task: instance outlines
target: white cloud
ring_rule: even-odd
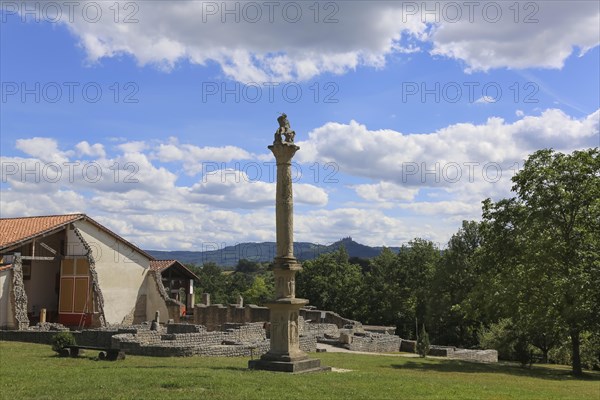
[[[375,183],[353,186],[359,196],[365,200],[381,202],[401,202],[412,199],[423,188],[435,188],[459,200],[479,203],[483,198],[507,196],[512,185],[510,178],[519,168],[527,155],[541,148],[550,147],[564,152],[596,146],[599,134],[599,110],[581,119],[575,119],[556,109],[547,109],[538,116],[527,116],[510,124],[499,118],[490,118],[483,124],[459,123],[428,134],[405,134],[390,130],[371,130],[355,121],[348,124],[328,123],[310,132],[308,140],[298,143],[304,150],[298,153],[299,161],[306,162],[335,163],[339,169],[340,174],[372,179]]]
[[[466,3],[454,2],[460,9],[460,19],[455,19],[456,12],[444,2],[380,2],[376,1],[320,2],[316,8],[312,2],[149,2],[121,3],[120,20],[131,15],[137,23],[114,23],[114,7],[112,3],[94,2],[102,7],[103,18],[93,24],[76,12],[74,22],[61,19],[78,38],[87,55],[89,62],[94,63],[105,57],[115,57],[125,54],[133,55],[140,65],[153,64],[166,71],[173,69],[181,61],[204,65],[210,62],[217,62],[226,76],[242,82],[258,82],[307,80],[324,73],[341,74],[362,66],[382,68],[390,54],[414,53],[432,45],[431,54],[462,60],[468,71],[486,71],[492,68],[561,68],[566,58],[578,49],[582,53],[599,44],[599,13],[597,2],[585,1],[520,2],[516,9],[512,2],[490,2],[500,7],[500,18],[496,22],[495,11],[485,2],[476,4],[472,10]],[[297,7],[302,8],[298,22],[290,22],[296,19]],[[233,14],[226,14],[225,8],[235,10]],[[437,15],[426,12],[437,9]]]
[[[163,144],[159,144],[151,156],[162,162],[181,162],[184,170],[188,175],[193,176],[202,173],[213,172],[221,167],[222,164],[234,160],[246,160],[254,158],[250,153],[236,146],[232,146],[212,147],[208,146],[202,147],[190,144],[179,144],[177,140],[171,140],[170,143]]]
[[[297,154],[300,162],[333,162],[338,165],[340,173],[386,181],[405,186],[446,186],[453,180],[455,168],[453,163],[457,163],[464,169],[463,163],[476,162],[483,164],[490,162],[509,163],[520,161],[531,152],[543,147],[552,147],[559,150],[569,150],[594,146],[598,135],[599,110],[582,119],[575,119],[556,109],[547,109],[538,116],[528,116],[509,124],[500,118],[491,117],[484,124],[458,123],[430,133],[417,133],[405,134],[391,130],[371,130],[355,121],[345,124],[330,122],[310,132],[308,140],[299,143],[303,150]],[[427,172],[437,168],[451,179],[437,181],[435,175]]]
[[[189,144],[184,144],[180,145],[174,144],[160,144],[156,152],[156,156],[159,160],[164,162],[181,161],[196,163],[204,161],[219,162],[227,162],[234,160],[248,159],[252,157],[247,151],[235,146],[209,147],[201,147]]]
[[[549,109],[536,116],[526,116],[512,123],[494,117],[481,124],[462,123],[449,126],[434,132],[405,134],[391,130],[372,130],[354,121],[344,124],[330,122],[312,131],[297,155],[299,162],[335,162],[338,166],[341,189],[298,182],[294,184],[295,202],[304,209],[295,215],[295,240],[327,244],[346,236],[371,245],[398,245],[418,236],[444,244],[463,219],[479,218],[482,198],[508,196],[511,184],[510,177],[526,155],[541,147],[551,147],[564,152],[598,145],[600,110],[580,119],[573,118],[559,110]],[[87,146],[78,144],[72,149],[64,149],[52,138],[19,139],[17,146],[28,153],[29,157],[2,157],[2,200],[0,210],[2,217],[73,212],[84,212],[144,248],[205,250],[246,241],[275,241],[274,199],[275,183],[253,178],[247,170],[219,169],[186,186],[178,182],[179,175],[168,167],[157,167],[160,142],[136,143],[110,149],[118,153],[103,155],[99,150],[87,160],[76,159],[75,154],[87,152]],[[66,162],[81,163],[73,169],[73,181],[66,172],[55,184],[46,179],[35,180],[32,173],[23,179],[22,171],[42,171],[49,162],[36,157],[54,159],[45,149],[50,149]],[[100,165],[103,178],[95,183],[81,175],[89,163]],[[462,177],[453,183],[455,170],[452,165],[462,167]],[[137,182],[123,182],[132,171]],[[210,155],[226,157],[229,153],[216,150]],[[501,168],[502,176],[496,180],[497,167]],[[413,174],[406,167],[419,168]],[[138,169],[126,168],[129,162]],[[115,162],[121,167],[115,171]]]
[[[399,204],[399,208],[408,209],[418,214],[434,216],[449,215],[458,215],[463,219],[472,219],[479,218],[481,214],[481,202],[449,201],[440,201],[438,202],[416,202]]]
[[[483,96],[481,97],[475,101],[475,103],[482,104],[488,104],[497,102],[498,99],[494,97],[490,96]]]
[[[104,158],[107,155],[102,144],[98,143],[91,145],[86,141],[82,141],[75,145],[75,148],[80,156],[88,156]]]
[[[32,156],[28,158],[16,157],[1,157],[2,165],[2,181],[10,184],[13,188],[30,193],[56,193],[62,190],[113,192],[127,192],[132,190],[167,191],[174,189],[177,176],[163,167],[155,167],[145,153],[135,152],[146,147],[142,142],[128,143],[118,149],[125,149],[124,153],[107,159],[102,145],[89,146],[86,141],[75,145],[75,150],[60,150],[55,139],[37,137],[30,139],[18,139],[15,147]],[[72,157],[76,153],[89,156],[93,159],[84,160]]]
[[[504,68],[523,69],[532,67],[561,69],[566,59],[578,48],[581,55],[600,43],[600,8],[597,2],[585,1],[547,1],[542,2],[493,2],[489,5],[477,2],[472,23],[466,17],[455,23],[442,23],[431,35],[433,46],[432,54],[454,58],[465,62],[467,71],[486,71],[493,68]]]
[[[243,171],[231,169],[218,170],[204,176],[201,181],[193,185],[190,189],[190,200],[200,203],[222,208],[255,208],[273,206],[275,197],[276,184],[253,179]],[[321,188],[308,184],[296,184],[293,186],[294,192],[294,201],[299,204],[305,204],[321,206],[326,205],[328,200],[327,193]]]
[[[30,216],[54,214],[63,214],[84,212],[88,207],[85,197],[77,192],[69,190],[61,190],[51,193],[38,193],[32,194],[22,191],[16,188],[6,190],[2,190],[2,202],[0,202],[0,213],[2,217],[23,216]]]
[[[375,184],[364,184],[351,186],[361,198],[369,201],[384,202],[392,200],[399,201],[412,201],[418,192],[418,189],[405,187],[393,183],[382,181]]]
[[[26,154],[39,159],[45,162],[52,162],[61,163],[67,160],[67,155],[58,149],[58,144],[56,140],[51,138],[37,137],[27,139],[17,139],[15,146],[16,148]]]
[[[181,161],[185,158],[184,153],[180,148],[175,145],[171,144],[160,144],[155,156],[161,161],[166,162]]]
[[[104,18],[92,24],[79,16],[67,26],[80,40],[81,46],[86,50],[89,61],[93,63],[104,57],[113,57],[123,54],[132,54],[141,65],[153,64],[168,71],[183,59],[202,66],[211,61],[217,61],[225,75],[244,82],[263,82],[287,80],[305,80],[326,72],[339,74],[363,65],[378,67],[384,65],[385,55],[402,48],[397,45],[402,32],[422,33],[427,26],[414,18],[402,23],[400,9],[386,2],[362,4],[352,2],[319,4],[316,10],[312,3],[294,2],[269,3],[253,2],[148,2],[136,3],[135,15],[136,23],[115,24],[112,18]],[[96,3],[102,6],[104,15],[113,15],[114,10],[108,8],[109,4]],[[226,8],[237,10],[238,16],[224,13]],[[295,18],[299,7],[298,22],[292,22]],[[256,5],[261,15],[256,19]]]
[[[126,142],[118,145],[116,147],[124,153],[139,153],[145,150],[149,147],[147,143],[143,141],[134,141],[130,142]]]
[[[373,246],[398,246],[416,237],[422,237],[439,243],[445,242],[455,229],[455,224],[449,228],[437,225],[440,229],[433,231],[423,228],[423,220],[417,220],[409,218],[390,217],[380,210],[356,208],[339,208],[331,210],[320,209],[297,215],[294,220],[295,240],[323,244],[329,244],[349,235],[361,243]]]

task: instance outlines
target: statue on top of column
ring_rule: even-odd
[[[285,138],[284,142],[289,143],[294,143],[295,133],[296,132],[291,129],[289,121],[286,114],[282,113],[277,119],[278,123],[279,123],[279,127],[275,134],[274,144],[277,143],[282,143],[282,134]]]

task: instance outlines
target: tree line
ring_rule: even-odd
[[[416,339],[419,331],[426,331],[433,344],[472,348],[496,348],[501,359],[516,360],[526,364],[535,360],[571,364],[573,373],[580,376],[583,368],[600,368],[600,160],[598,148],[564,154],[546,148],[530,155],[523,167],[513,178],[512,197],[494,202],[490,198],[483,201],[481,222],[464,221],[443,250],[427,239],[415,238],[396,253],[387,248],[370,260],[350,258],[343,247],[304,263],[302,272],[297,275],[297,296],[306,298],[317,308],[333,311],[366,324],[395,326],[397,335],[407,339]],[[241,293],[247,303],[263,304],[273,297],[273,277],[268,265],[241,260],[235,271],[225,274],[215,264],[207,264],[196,270],[202,282],[197,292],[210,292],[215,302],[233,303]]]

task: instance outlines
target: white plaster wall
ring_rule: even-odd
[[[151,273],[147,273],[147,278],[145,283],[146,305],[146,310],[147,320],[153,320],[156,311],[159,311],[160,315],[160,321],[165,322],[169,319],[167,306],[158,289],[157,284]]]
[[[10,299],[11,294],[12,280],[12,270],[10,269],[8,270],[0,271],[0,327],[5,327],[14,328],[15,324],[13,312]]]
[[[74,232],[74,230],[67,228],[67,233],[66,238],[67,236],[66,255],[69,256],[84,256],[88,253],[85,248],[77,236]]]
[[[95,267],[98,275],[99,285],[104,298],[104,311],[107,323],[112,324],[119,324],[134,309],[138,295],[146,290],[144,282],[149,268],[149,258],[136,251],[87,221],[77,221],[73,224],[79,229],[84,240],[90,245],[95,262]],[[76,246],[79,241],[73,231],[68,231],[68,238],[69,248],[75,251],[82,251],[81,246]]]

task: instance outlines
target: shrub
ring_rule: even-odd
[[[511,321],[508,319],[502,319],[495,323],[491,324],[489,328],[483,330],[479,335],[479,341],[481,349],[493,349],[497,350],[499,359],[506,360],[510,360],[514,359],[514,336],[511,327]]]
[[[531,346],[528,342],[526,336],[520,336],[515,339],[514,345],[514,354],[515,358],[522,366],[531,365],[533,362],[533,355],[532,351]]]
[[[429,352],[430,348],[430,344],[428,335],[425,329],[425,326],[423,325],[417,341],[417,353],[422,357],[426,357],[426,356]]]
[[[52,337],[51,342],[52,350],[60,354],[62,350],[69,346],[76,345],[75,338],[71,332],[66,331],[64,332],[60,332],[56,334]]]

